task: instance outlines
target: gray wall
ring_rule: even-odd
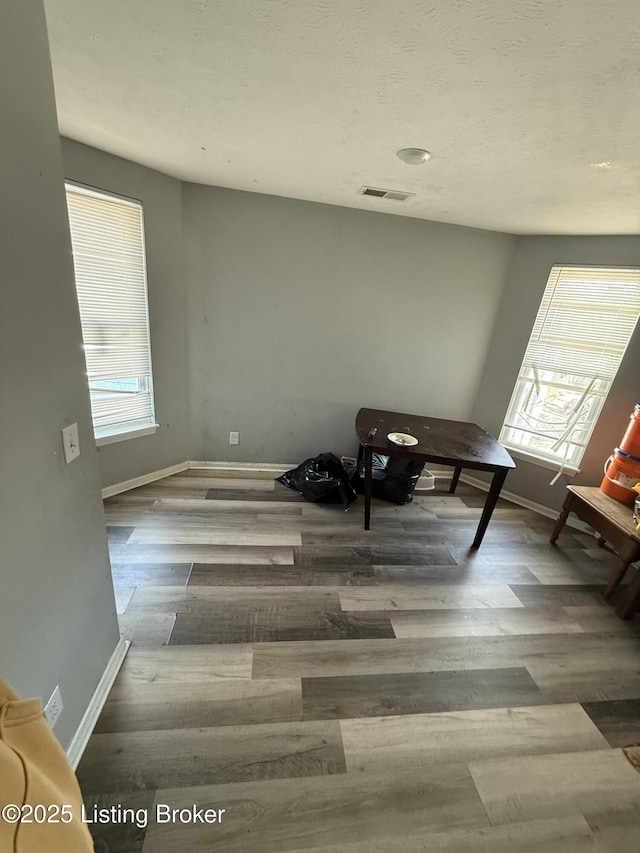
[[[3,118],[3,155],[0,159],[0,256],[2,260],[2,308],[0,312],[0,573],[0,674],[25,696],[40,695],[46,700],[59,682],[65,707],[55,732],[65,746],[76,729],[117,642],[118,631],[109,566],[96,451],[94,447],[63,187],[63,174],[42,0],[9,0],[3,5],[0,49],[0,113]],[[75,421],[79,426],[81,456],[67,467],[63,459],[60,428]]]
[[[327,449],[339,454],[355,451],[354,419],[359,406],[369,406],[464,419],[469,417],[516,238],[473,229],[187,183],[183,187],[183,211],[189,299],[192,448],[199,458],[219,460],[295,462]],[[230,430],[240,431],[240,446],[232,447],[228,442]]]
[[[293,463],[325,449],[344,454],[355,452],[354,417],[360,405],[430,413],[436,416],[475,420],[497,436],[550,269],[554,263],[640,264],[640,237],[518,237],[436,223],[180,182],[165,175],[68,140],[63,140],[65,175],[70,179],[143,200],[145,215],[152,347],[157,416],[161,426],[156,435],[101,447],[98,452],[103,487],[189,459]],[[620,438],[633,404],[640,396],[635,369],[640,353],[640,329],[634,338],[576,478],[563,478],[552,488],[550,470],[519,460],[506,485],[509,490],[554,509],[561,504],[566,482],[599,484],[603,462]],[[231,429],[241,432],[238,448],[227,443]]]
[[[62,139],[65,178],[137,199],[143,202],[153,371],[156,418],[160,427],[154,435],[132,439],[100,447],[98,451],[103,487],[181,462],[190,457],[187,359],[186,294],[182,243],[181,185],[179,181],[152,170],[69,140]]]
[[[520,237],[498,316],[472,417],[497,436],[501,427],[550,270],[554,264],[640,266],[640,236],[604,237],[541,237]],[[622,437],[634,404],[640,400],[640,323],[636,330],[581,464],[581,472],[574,478],[562,476],[553,487],[549,485],[554,472],[532,463],[515,459],[518,468],[508,475],[505,489],[549,507],[559,508],[564,498],[566,483],[599,485],[603,475],[603,464]]]

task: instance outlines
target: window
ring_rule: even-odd
[[[640,311],[640,269],[554,266],[551,271],[500,434],[500,441],[508,447],[563,471],[576,472],[636,325]]]
[[[66,188],[76,282],[95,435],[98,445],[154,432],[156,428],[154,409],[146,277],[142,204],[67,183]]]

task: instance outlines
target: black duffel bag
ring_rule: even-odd
[[[372,453],[372,496],[384,500],[401,505],[412,502],[414,490],[424,467],[424,463],[419,461],[405,458],[398,458]],[[362,448],[360,448],[356,475],[354,475],[353,482],[358,492],[364,493],[365,466]]]

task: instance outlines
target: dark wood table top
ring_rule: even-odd
[[[386,455],[399,455],[456,466],[490,470],[515,468],[515,463],[504,447],[492,436],[476,424],[380,410],[361,408],[356,417],[356,430],[360,443],[375,452]],[[419,441],[414,447],[398,446],[388,440],[387,435],[392,432],[410,433]],[[369,437],[369,432],[374,427],[378,428],[375,437]]]

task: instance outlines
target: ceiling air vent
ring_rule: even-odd
[[[415,196],[415,193],[391,190],[365,186],[358,190],[360,194],[373,197],[399,201],[405,201],[411,197]]]

